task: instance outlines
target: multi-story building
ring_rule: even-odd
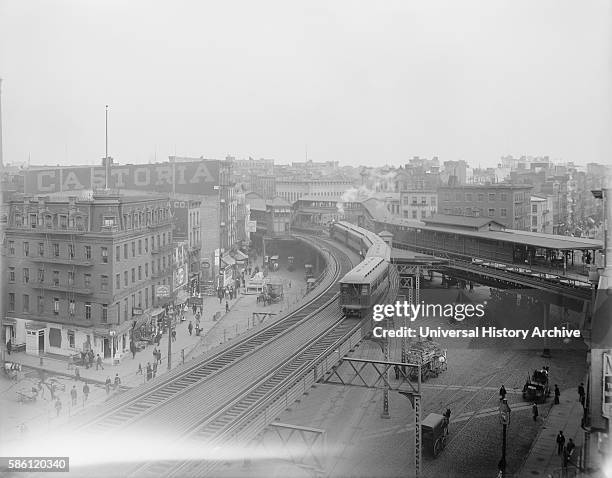
[[[517,186],[509,184],[495,184],[493,185],[467,185],[454,187],[446,186],[438,188],[438,212],[442,214],[483,217],[489,217],[509,228],[521,230],[530,230],[530,200],[532,187],[526,186]]]
[[[276,197],[276,177],[273,175],[251,175],[249,182],[249,190],[257,194],[266,199],[271,199]]]
[[[536,195],[531,195],[530,201],[531,205],[530,231],[551,234],[553,233],[553,202],[552,197],[544,197]]]
[[[173,211],[174,229],[174,238],[178,241],[185,241],[185,245],[187,257],[187,271],[189,280],[194,288],[199,284],[200,274],[200,254],[202,247],[202,224],[201,219],[202,199],[189,199],[189,195],[184,199],[180,199],[176,196],[171,202]]]
[[[172,284],[172,214],[168,197],[160,195],[121,195],[107,190],[103,192],[57,193],[35,198],[24,196],[11,199],[3,246],[5,283],[2,304],[2,323],[5,341],[10,339],[15,347],[24,346],[27,353],[36,354],[44,352],[68,355],[77,351],[92,350],[108,360],[129,349],[130,330],[134,319],[148,313],[156,303],[155,285]]]
[[[437,211],[437,191],[430,189],[424,189],[422,190],[407,190],[401,192],[401,202],[400,206],[401,210],[401,217],[409,219],[423,219],[432,217]]]
[[[344,194],[353,187],[352,182],[345,180],[305,180],[283,179],[276,179],[276,194],[292,204],[303,196],[317,197],[323,199],[341,199]]]

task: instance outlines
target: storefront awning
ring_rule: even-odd
[[[223,256],[222,260],[227,266],[231,266],[235,264],[237,262],[232,257],[228,255],[229,256]]]
[[[2,319],[2,325],[15,325],[17,324],[17,320],[14,318],[4,317],[6,318]]]
[[[247,261],[248,259],[248,255],[239,250],[237,250],[234,255],[235,260],[238,261]]]
[[[177,292],[175,304],[183,304],[187,302],[190,296],[185,290],[181,289]]]

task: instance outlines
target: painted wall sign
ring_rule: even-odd
[[[109,184],[110,189],[126,189],[175,193],[206,195],[218,195],[218,191],[213,188],[219,184],[220,160],[203,160],[194,162],[169,162],[158,164],[112,165]],[[67,167],[25,171],[24,190],[26,194],[41,194],[103,188],[105,184],[105,169],[101,166],[94,167]]]

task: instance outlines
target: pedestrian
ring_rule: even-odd
[[[60,397],[58,397],[55,402],[56,416],[59,417],[61,409],[62,409],[62,404],[59,398]]]
[[[502,385],[499,391],[500,399],[501,400],[503,401],[504,400],[507,393],[505,388],[503,384]]]
[[[77,403],[77,392],[76,387],[74,384],[70,392],[72,406],[75,406]]]
[[[102,360],[99,354],[97,354],[96,361],[96,369],[97,371],[100,367],[103,371],[104,370],[103,363],[102,365]]]
[[[226,313],[228,313],[230,308],[229,307],[229,303],[227,300],[225,306]]]
[[[161,364],[162,362],[162,355],[161,350],[158,350],[157,355],[157,363]]]
[[[131,342],[130,343],[130,349],[132,353],[133,357],[133,359],[135,359],[136,351],[136,347],[133,341]]]
[[[556,405],[560,403],[560,391],[557,384],[555,384],[554,393],[555,397],[554,400],[554,404],[556,404]]]
[[[575,445],[572,438],[570,438],[567,445],[566,444],[567,455],[568,453],[568,458],[569,460],[572,456],[575,448]]]
[[[400,373],[399,372],[399,367],[398,365],[394,365],[394,369],[395,375],[396,380],[399,380]]]
[[[116,375],[114,379],[114,388],[117,389],[121,383],[121,381],[118,375],[118,373],[116,373]]]
[[[188,331],[190,336],[192,335],[193,327],[193,325],[191,321],[190,321],[188,325]]]
[[[473,282],[470,281],[469,284],[469,291],[472,292],[473,292],[474,288]]]
[[[141,364],[142,363],[139,363],[138,368],[137,374],[141,374],[141,375],[143,374],[143,370]]]
[[[9,339],[6,344],[6,347],[8,355],[10,355],[12,350],[12,344],[10,339]]]
[[[563,451],[565,442],[565,438],[563,434],[563,431],[559,431],[559,433],[556,438],[557,448],[557,455],[561,455]]]
[[[175,342],[176,340],[176,330],[174,329],[173,328],[171,333],[172,339],[172,341]]]
[[[579,399],[580,403],[584,406],[585,400],[585,390],[584,385],[585,384],[581,383],[578,388]]]
[[[80,372],[78,366],[76,366],[75,369],[75,378],[74,376],[75,381],[80,381]]]
[[[105,382],[105,387],[107,395],[110,393],[111,381],[110,377],[107,376],[107,378]]]
[[[539,413],[538,408],[536,403],[534,402],[532,407],[532,411],[533,417],[534,422],[536,422],[539,415]]]
[[[148,362],[147,365],[146,369],[147,371],[147,381],[151,379],[152,377],[152,367],[150,362]]]
[[[154,349],[152,353],[153,353],[154,360],[157,360],[157,355],[158,351],[156,347],[154,347]]]
[[[223,297],[221,293],[219,293],[219,304],[222,304]]]
[[[89,386],[88,385],[86,381],[83,387],[84,404],[87,401],[90,390]]]
[[[155,377],[157,372],[158,365],[156,361],[153,365],[152,372],[152,376]]]

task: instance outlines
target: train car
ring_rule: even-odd
[[[348,316],[352,316],[363,317],[370,308],[380,301],[381,297],[385,294],[389,287],[389,279],[388,270],[389,262],[380,257],[368,257],[345,275],[340,281],[340,289],[339,306],[342,312]]]
[[[391,256],[391,249],[382,239],[378,238],[378,239],[368,250],[365,257],[380,257],[384,258],[388,262],[390,262]]]

